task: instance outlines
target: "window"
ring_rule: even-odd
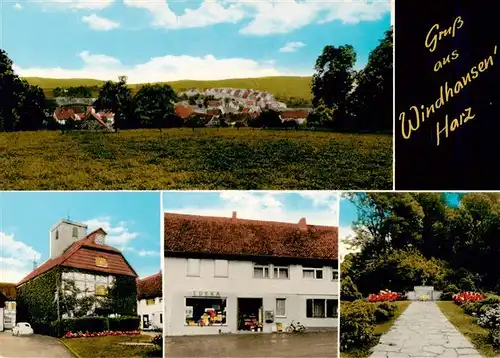
[[[200,259],[187,259],[187,276],[192,276],[199,277],[200,275]]]
[[[160,313],[160,324],[164,323],[162,321],[162,313]]]
[[[186,298],[185,303],[185,315],[186,319],[185,324],[189,326],[218,326],[226,324],[226,305],[227,301],[226,298]]]
[[[276,316],[283,317],[287,316],[286,315],[286,299],[282,298],[277,298],[276,301]]]
[[[338,317],[338,300],[330,299],[307,299],[306,304],[306,318],[334,318]]]
[[[55,240],[58,240],[59,238],[59,233],[57,230],[55,233]]]
[[[321,268],[303,268],[303,278],[310,279],[323,279],[323,269]]]
[[[73,238],[77,238],[78,236],[78,229],[75,227],[73,227],[72,230],[72,236]]]
[[[154,305],[155,303],[155,299],[153,298],[151,299],[147,299],[146,301],[146,305]]]
[[[283,279],[288,279],[289,277],[289,268],[287,267],[280,267],[274,266],[274,278]]]
[[[226,260],[215,260],[214,263],[214,276],[217,277],[228,277],[228,261]]]
[[[332,280],[336,281],[337,280],[339,279],[339,273],[337,269],[333,269],[332,272]]]
[[[269,266],[260,265],[254,264],[254,272],[253,277],[256,278],[269,278]]]

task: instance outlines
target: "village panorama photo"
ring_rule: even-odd
[[[0,357],[47,357],[70,358],[113,357],[162,357],[163,345],[163,319],[160,212],[160,193],[129,192],[0,192]]]
[[[22,1],[8,0],[1,9],[0,76],[0,169],[0,190],[250,190],[390,190],[393,186],[393,37],[390,0],[323,1],[271,0],[247,1],[206,0],[176,1],[92,0]],[[42,28],[55,36],[33,37]]]
[[[338,194],[334,192],[252,192],[227,191],[223,192],[163,192],[164,228],[164,270],[165,356],[172,357],[337,357],[339,292],[338,259]]]

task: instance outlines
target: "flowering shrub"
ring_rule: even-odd
[[[89,333],[88,331],[84,333],[82,332],[72,333],[74,332],[67,332],[64,337],[67,338],[75,338],[94,337],[114,336],[131,335],[140,335],[140,331],[105,331],[101,332]]]
[[[393,292],[388,290],[384,291],[383,290],[376,294],[370,294],[368,297],[369,302],[386,302],[395,301],[401,298],[401,293]]]
[[[452,297],[454,302],[459,305],[466,303],[475,302],[483,300],[485,297],[481,293],[475,292],[462,292],[457,294]]]
[[[423,295],[419,297],[419,300],[422,301],[427,301],[431,298],[427,295]]]
[[[483,313],[478,320],[477,323],[481,326],[488,329],[488,336],[491,343],[496,347],[500,347],[500,306],[492,306]]]

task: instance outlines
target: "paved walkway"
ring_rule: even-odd
[[[471,343],[450,323],[437,306],[435,302],[424,302],[416,301],[411,304],[396,321],[389,331],[381,337],[379,344],[372,349],[372,358],[421,357],[463,358],[480,358],[481,356]]]

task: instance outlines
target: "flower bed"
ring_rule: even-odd
[[[75,338],[96,337],[113,336],[134,335],[138,335],[142,334],[138,331],[105,331],[101,332],[97,332],[93,333],[85,332],[86,333],[80,332],[75,333],[71,332],[67,332],[64,337],[65,338]]]
[[[452,296],[453,301],[458,305],[465,303],[473,302],[477,302],[482,300],[486,297],[480,293],[476,292],[462,292]]]
[[[388,290],[384,291],[383,290],[376,294],[370,294],[368,297],[369,302],[386,302],[395,301],[401,298],[401,293],[393,292]]]

